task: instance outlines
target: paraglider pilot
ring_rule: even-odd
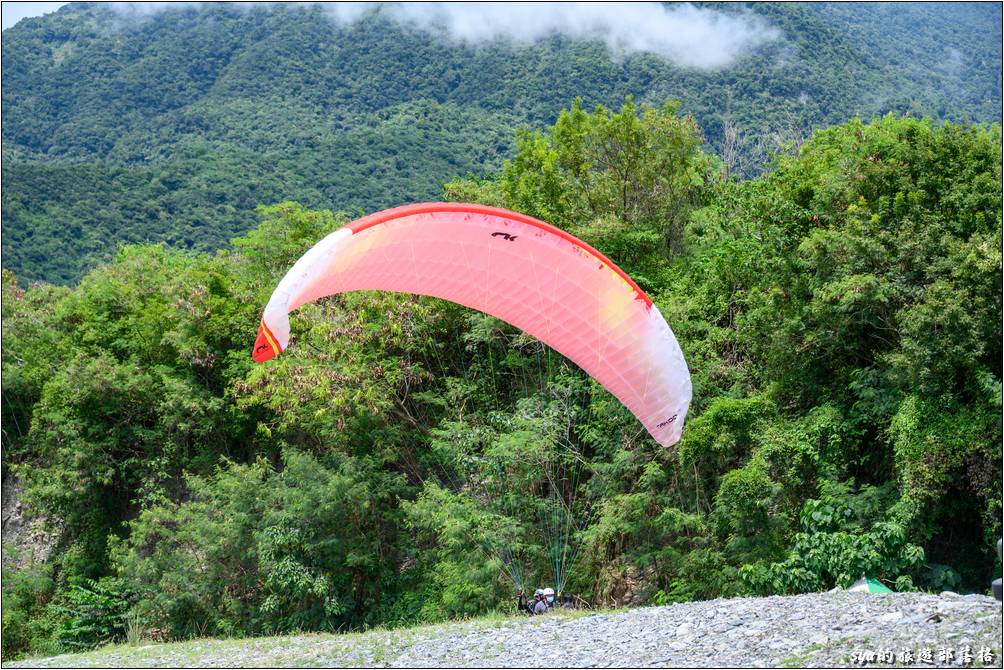
[[[527,601],[524,591],[520,590],[517,595],[518,597],[518,610],[533,615],[545,614],[550,609],[544,589],[537,589],[534,594],[534,600]]]

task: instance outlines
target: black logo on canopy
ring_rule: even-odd
[[[657,424],[657,428],[662,428],[667,426],[671,424],[676,420],[677,416],[678,415],[674,415],[665,421],[661,423]]]

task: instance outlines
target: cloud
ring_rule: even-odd
[[[935,69],[939,70],[949,75],[955,76],[960,75],[964,67],[965,61],[962,52],[955,48],[949,47],[946,50],[946,56],[940,62],[936,64]]]
[[[681,66],[700,69],[724,68],[760,45],[779,39],[782,34],[760,17],[748,11],[722,12],[685,3],[668,6],[653,2],[401,2],[333,2],[329,3],[289,3],[304,6],[319,5],[325,14],[341,25],[351,24],[374,12],[401,25],[421,30],[448,40],[476,45],[487,41],[502,40],[516,44],[530,44],[557,33],[577,39],[602,40],[617,55],[641,52],[658,54]],[[124,18],[142,19],[165,10],[196,6],[201,3],[138,2],[109,4]],[[271,4],[235,2],[229,6],[250,10]]]
[[[756,47],[779,38],[781,33],[750,12],[728,13],[682,4],[666,7],[657,3],[531,3],[430,2],[426,3],[391,3],[385,4],[333,3],[323,5],[331,16],[340,23],[353,22],[372,9],[397,22],[454,40],[474,44],[497,39],[526,44],[534,42],[556,33],[579,39],[596,39],[604,41],[615,53],[649,52],[661,55],[682,66],[703,69],[723,68]]]

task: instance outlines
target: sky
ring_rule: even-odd
[[[60,7],[69,3],[63,2],[12,2],[4,1],[2,4],[2,29],[6,29],[12,26],[22,19],[28,17],[40,16],[54,11]]]

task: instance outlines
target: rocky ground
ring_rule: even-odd
[[[539,617],[494,617],[433,626],[342,635],[316,634],[244,640],[200,640],[182,643],[107,647],[94,652],[9,663],[4,667],[150,667],[235,666],[568,667],[736,666],[740,667],[897,666],[1002,667],[1002,606],[994,599],[979,595],[881,594],[837,592],[794,596],[706,601],[612,612],[559,612]]]

